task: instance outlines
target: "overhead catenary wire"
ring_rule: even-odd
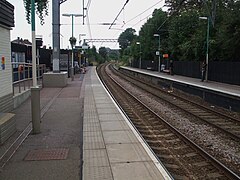
[[[122,26],[122,27],[126,26],[124,25],[127,24],[138,17],[146,12],[155,6],[163,1],[164,0],[162,0],[158,1],[158,2],[154,4],[150,7],[145,10],[131,19],[124,23]]]
[[[91,2],[93,0],[88,0],[86,7],[87,8],[84,8],[86,11],[87,25],[90,39],[92,39],[92,35],[90,22],[89,15],[88,13],[90,8]],[[92,44],[93,46],[93,43]]]
[[[88,0],[88,2],[86,6],[87,9],[89,9],[91,4],[91,0]]]
[[[85,0],[83,0],[83,26],[85,24],[84,19],[85,19],[87,15],[87,11],[89,10],[91,4],[91,0],[88,0],[86,7],[85,6]],[[85,12],[86,9],[86,15],[85,15],[84,11]]]
[[[109,28],[110,30],[111,28],[117,19],[118,17],[124,9],[126,5],[129,1],[130,0],[126,0],[125,4],[123,6],[118,14],[114,20],[111,24]]]
[[[102,26],[110,25],[110,23],[105,23],[107,22],[101,23],[90,23],[89,14],[90,6],[92,1],[90,0],[88,0],[87,4],[84,9],[86,10],[86,26],[87,24],[90,39],[94,39],[92,37],[91,25],[95,25]],[[93,41],[90,42],[93,47]],[[100,46],[103,45],[104,41],[103,43],[102,41]],[[116,25],[116,23],[111,23],[114,25]],[[79,25],[81,24],[77,24],[75,25]],[[126,2],[127,3],[129,0]]]
[[[143,18],[139,21],[130,27],[132,28],[141,22],[145,19],[146,19],[150,16],[152,15],[152,13]]]

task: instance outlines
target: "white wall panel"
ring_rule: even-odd
[[[2,57],[5,57],[5,70],[2,70],[1,66],[0,68],[0,98],[11,93],[12,93],[12,76],[11,57],[11,49],[10,34],[10,30],[8,29],[6,29],[0,26],[0,65],[1,65]]]

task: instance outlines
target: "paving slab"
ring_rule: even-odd
[[[121,180],[128,180],[126,179],[133,180],[163,180],[165,179],[159,172],[155,167],[154,163],[152,162],[131,162],[129,163],[114,163],[111,165],[113,173],[114,179]]]
[[[84,149],[83,156],[83,179],[90,180],[100,180],[104,179],[127,180],[125,179],[134,180],[153,180],[170,179],[166,172],[162,169],[158,167],[160,163],[156,164],[156,159],[153,160],[153,155],[148,154],[152,151],[146,149],[147,145],[143,146],[144,142],[131,125],[131,124],[121,113],[101,84],[96,75],[96,72],[92,69],[86,78],[84,106],[84,138],[83,145]]]
[[[139,142],[138,140],[132,132],[133,131],[127,130],[120,130],[118,131],[103,131],[103,137],[106,144],[106,145],[109,144],[118,144],[135,143]]]
[[[44,116],[41,119],[41,133],[35,135],[30,134],[20,146],[16,152],[0,172],[0,179],[5,179],[14,180],[18,179],[31,180],[42,180],[46,179],[57,180],[66,179],[75,180],[79,180],[82,175],[80,170],[82,149],[81,145],[82,139],[82,116],[83,112],[82,85],[82,81],[76,77],[74,81],[69,81],[67,87],[63,88],[43,88],[40,93],[41,107],[45,112]],[[31,122],[31,103],[30,99],[18,108],[14,110],[16,117],[17,127],[19,131],[23,131],[26,126]],[[53,158],[43,159],[44,153],[45,153],[52,152],[53,149],[67,149],[68,151],[66,158],[62,159]],[[40,157],[36,157],[31,159],[25,159],[30,152],[41,152],[43,153]],[[55,99],[53,97],[57,95]],[[72,93],[76,91],[77,93]]]
[[[99,119],[100,122],[109,121],[125,121],[123,118],[121,114],[114,114],[114,116],[110,114],[100,114],[98,115]]]
[[[106,146],[109,158],[111,163],[117,163],[124,162],[122,163],[131,162],[150,161],[151,161],[150,157],[149,156],[144,149],[140,143],[133,143],[129,144],[129,143],[127,144],[107,144]]]

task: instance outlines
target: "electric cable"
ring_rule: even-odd
[[[122,25],[122,27],[126,24],[130,22],[135,19],[149,10],[155,6],[163,1],[164,0],[161,0],[159,1],[150,7],[145,10],[141,13],[131,19],[126,22],[124,22],[126,23]]]
[[[152,15],[152,13],[147,16],[143,18],[135,24],[130,27],[132,28],[141,22],[145,19],[146,19],[150,16]]]
[[[118,14],[114,20],[111,24],[109,28],[110,30],[113,24],[114,24],[118,17],[124,9],[126,5],[129,1],[130,0],[126,0],[125,4],[123,6]]]

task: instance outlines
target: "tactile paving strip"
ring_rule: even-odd
[[[66,159],[68,154],[69,150],[68,148],[59,148],[55,149],[41,149],[29,151],[29,152],[25,158],[24,160],[29,161],[33,161],[50,160],[61,160]]]

